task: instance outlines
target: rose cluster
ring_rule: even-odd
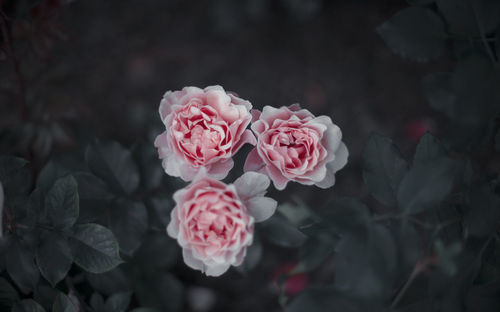
[[[342,140],[341,130],[326,116],[315,116],[297,104],[275,108],[267,105],[262,111],[253,110],[250,102],[224,90],[221,86],[211,86],[204,88],[186,87],[179,91],[167,91],[160,104],[159,113],[166,130],[154,140],[165,172],[170,175],[192,183],[174,194],[175,206],[171,213],[171,219],[166,232],[178,241],[183,250],[185,264],[210,276],[219,276],[229,269],[230,265],[237,266],[241,264],[253,239],[254,223],[263,221],[272,216],[278,203],[265,195],[271,179],[276,189],[283,190],[290,181],[327,188],[335,184],[335,173],[347,164],[348,151]],[[244,167],[245,173],[229,185],[222,182],[234,165],[232,157],[246,143],[256,146],[248,155]],[[251,130],[247,129],[251,122]]]

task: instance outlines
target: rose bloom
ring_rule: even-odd
[[[230,265],[237,266],[241,264],[246,254],[247,247],[252,244],[253,239],[254,223],[263,221],[270,217],[276,210],[277,201],[264,196],[270,181],[267,176],[254,172],[248,172],[241,176],[231,185],[227,185],[221,182],[205,176],[198,177],[191,184],[175,193],[174,198],[176,205],[171,213],[171,220],[167,228],[167,233],[178,241],[183,250],[183,257],[186,264],[194,269],[200,270],[209,276],[219,276],[229,269]]]
[[[246,129],[251,120],[250,110],[252,106],[248,101],[241,99],[232,94],[226,93],[221,86],[210,86],[203,89],[192,87],[186,87],[179,91],[168,91],[161,102],[159,112],[162,120],[166,127],[166,131],[159,135],[154,143],[158,150],[165,172],[171,176],[180,177],[186,181],[191,181],[203,166],[209,176],[220,180],[227,176],[233,165],[232,157],[245,143],[256,144],[256,140],[251,131]]]
[[[257,145],[250,153],[245,163],[244,170],[261,172],[269,176],[278,190],[283,190],[289,181],[293,181],[307,185],[315,185],[321,188],[328,188],[334,185],[336,172],[345,166],[348,156],[348,151],[342,140],[342,134],[340,128],[333,123],[330,117],[326,116],[315,117],[312,113],[305,109],[300,109],[300,105],[296,104],[289,107],[274,108],[269,106],[264,107],[262,112],[252,110],[253,118],[251,128],[257,136]]]

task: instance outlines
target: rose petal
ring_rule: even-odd
[[[248,155],[244,165],[244,170],[245,172],[250,171],[263,172],[261,171],[266,171],[262,169],[265,167],[265,163],[259,155],[257,148],[254,148]]]
[[[232,152],[235,153],[245,144],[247,143],[253,145],[254,147],[257,143],[257,141],[254,134],[249,130],[245,130],[243,133],[243,134],[237,144],[234,145],[233,150]]]
[[[229,269],[230,265],[231,264],[217,264],[219,265],[214,265],[206,266],[205,269],[205,274],[208,276],[212,276],[216,277],[221,275],[227,271]]]
[[[330,187],[335,184],[335,173],[344,167],[347,163],[348,155],[348,151],[346,146],[342,141],[339,147],[335,154],[335,159],[332,161],[326,164],[327,173],[324,180],[315,184],[318,187],[325,189]]]
[[[249,209],[249,213],[253,216],[256,222],[261,222],[266,220],[272,216],[275,212],[277,207],[277,201],[271,198],[267,197],[252,197],[247,202],[247,208]]]
[[[196,270],[201,270],[203,271],[204,266],[202,261],[194,257],[193,254],[192,250],[187,249],[183,249],[183,259],[186,265]]]
[[[235,179],[234,185],[239,196],[243,201],[249,200],[253,197],[260,197],[264,195],[266,191],[270,184],[269,178],[265,175],[257,172],[250,171],[245,173],[236,180]]]

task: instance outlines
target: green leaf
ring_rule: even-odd
[[[139,303],[142,306],[156,308],[162,311],[166,311],[177,312],[181,311],[183,304],[183,288],[181,283],[173,276],[167,273],[157,275],[145,276],[137,283],[135,292]]]
[[[150,232],[145,235],[142,245],[134,254],[134,261],[140,266],[142,271],[153,273],[158,270],[170,268],[175,264],[179,254],[179,249],[177,243],[169,237],[163,232]]]
[[[337,245],[335,259],[335,285],[341,289],[345,290],[356,297],[368,299],[382,297],[388,295],[391,290],[395,273],[397,254],[396,245],[394,239],[389,231],[382,226],[378,225],[372,228],[368,238],[356,235],[345,235]]]
[[[464,225],[466,230],[466,234],[475,237],[487,237],[493,233],[498,229],[500,221],[500,196],[494,193],[491,186],[485,184],[474,187],[469,194],[469,201],[464,216]]]
[[[441,158],[446,157],[446,152],[440,141],[427,131],[421,138],[417,146],[413,161],[413,166],[418,166],[427,164],[437,160]]]
[[[47,192],[51,188],[52,188],[54,184],[58,179],[66,176],[70,174],[70,171],[58,164],[51,160],[41,171],[37,179],[37,188],[43,190],[43,192]]]
[[[159,187],[164,176],[164,171],[162,168],[161,163],[158,159],[158,153],[152,144],[143,142],[140,142],[135,144],[132,148],[132,154],[139,168],[141,185],[143,187],[147,190],[153,190]]]
[[[422,165],[414,166],[403,179],[399,188],[397,199],[399,207],[406,213],[411,214],[415,214],[437,206],[443,199],[447,197],[453,186],[454,180],[456,176],[457,167],[455,162],[447,158],[442,158],[435,161]]]
[[[500,130],[498,130],[495,137],[495,148],[497,152],[500,152]]]
[[[327,258],[332,254],[335,249],[336,243],[336,239],[327,234],[321,234],[309,238],[301,247],[299,257],[299,264],[289,273],[294,274],[313,271],[314,270],[324,263]]]
[[[439,240],[434,243],[434,247],[439,260],[439,267],[442,271],[451,276],[457,273],[457,266],[455,262],[455,258],[460,254],[462,248],[461,243],[457,241],[452,244],[448,246],[444,246],[443,241]]]
[[[124,148],[118,142],[112,142],[110,143],[101,143],[88,146],[86,153],[86,160],[90,171],[107,183],[111,189],[118,193],[130,194],[136,190],[139,185],[139,171],[133,159],[130,151]]]
[[[272,243],[282,247],[298,247],[302,245],[305,241],[307,237],[303,233],[298,230],[283,217],[278,214],[276,214],[269,219],[263,222],[258,224],[260,231],[265,239]]]
[[[98,274],[90,273],[86,272],[86,277],[91,286],[96,290],[106,295],[110,295],[114,293],[121,292],[126,292],[134,289],[128,275],[126,275],[121,266],[114,269],[104,273]],[[159,254],[162,251],[158,250]],[[155,261],[155,258],[150,259]]]
[[[93,273],[102,273],[112,269],[123,262],[119,255],[119,247],[115,237],[109,229],[97,224],[84,224],[74,226],[74,232],[69,241],[71,246],[74,258],[74,262],[87,271]]]
[[[477,125],[486,124],[499,112],[500,90],[498,86],[500,83],[500,75],[491,62],[487,58],[479,56],[472,56],[459,62],[453,74],[452,82],[453,88],[456,98],[453,110],[448,113],[449,118],[461,123],[468,125]]]
[[[36,260],[41,273],[44,277],[53,287],[66,276],[73,262],[73,257],[67,239],[56,232],[46,232],[42,238],[41,242],[36,251]]]
[[[411,7],[402,10],[397,13],[377,29],[378,33],[393,52],[405,58],[417,61],[422,62],[437,58],[442,55],[445,47],[445,25],[441,18],[430,9],[419,7]]]
[[[262,244],[258,241],[254,241],[252,245],[247,248],[247,253],[242,264],[241,265],[236,267],[236,270],[243,274],[247,274],[257,266],[261,259],[263,251]]]
[[[62,293],[60,293],[56,296],[52,309],[53,312],[76,312],[80,311],[76,304],[69,298],[69,297]]]
[[[481,23],[485,33],[486,34],[496,29],[500,23],[500,3],[495,0],[476,0],[472,1],[468,0],[436,0],[437,6],[442,13],[449,24],[451,33],[457,35],[479,35],[480,33],[479,23]]]
[[[171,198],[172,197],[151,197],[146,201],[149,211],[151,218],[149,218],[152,227],[160,229],[164,229],[168,225],[170,221],[170,213],[173,208],[175,204]]]
[[[74,174],[74,176],[78,185],[78,191],[80,199],[106,200],[112,199],[113,195],[109,191],[108,187],[103,180],[90,173],[84,172],[78,172]]]
[[[79,214],[79,201],[76,181],[71,175],[57,180],[49,191],[45,199],[45,204],[47,211],[48,217],[54,227],[58,229],[66,230],[73,226],[77,219]]]
[[[363,173],[363,178],[365,183],[374,197],[383,204],[391,206],[396,204],[396,193],[401,180],[407,171],[408,164],[397,148],[389,138],[376,134],[372,134],[364,150],[363,157],[364,164]]]
[[[142,202],[122,201],[117,201],[109,211],[109,227],[115,235],[119,243],[120,249],[123,253],[130,255],[140,246],[144,235],[148,227],[148,217],[146,208]]]
[[[25,299],[20,302],[15,304],[12,310],[12,312],[45,312],[45,309],[39,304],[38,303],[31,299]]]
[[[8,156],[0,156],[0,180],[3,186],[4,192],[7,199],[22,195],[27,195],[31,189],[32,183],[32,177],[30,169],[28,167],[28,162],[25,160],[20,158]]]
[[[35,287],[39,279],[39,271],[35,263],[34,258],[35,257],[34,253],[16,238],[12,238],[7,249],[6,258],[5,257],[7,271],[12,279],[22,292],[27,293]]]
[[[130,292],[127,292],[123,293],[117,293],[112,295],[106,300],[105,307],[105,311],[108,312],[125,312],[128,307],[130,303],[132,293]]]
[[[370,213],[367,206],[356,198],[344,197],[337,197],[330,202],[327,208],[317,212],[323,217],[323,222],[337,234],[353,233],[360,234],[365,234],[370,222]]]
[[[1,277],[0,278],[0,309],[1,311],[10,310],[14,303],[19,299],[19,295],[15,289],[5,278]]]
[[[90,300],[90,304],[93,309],[97,312],[101,312],[104,311],[104,301],[103,297],[99,294],[95,292],[94,292],[91,297]]]
[[[370,309],[362,308],[359,302],[350,298],[343,293],[323,287],[321,288],[310,288],[301,293],[285,308],[285,312],[316,312],[333,311],[352,312],[375,311],[372,306]]]
[[[432,108],[448,116],[453,116],[454,112],[454,108],[456,97],[454,91],[452,82],[453,74],[445,72],[435,72],[437,73],[432,73],[425,76],[422,81],[422,85],[424,93]]]

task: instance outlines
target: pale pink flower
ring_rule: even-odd
[[[249,153],[244,167],[244,171],[256,171],[268,175],[277,189],[283,190],[289,181],[293,181],[307,185],[315,185],[321,188],[329,188],[335,184],[335,173],[346,165],[348,156],[348,151],[342,140],[342,134],[340,128],[333,123],[330,117],[326,116],[315,117],[312,113],[305,109],[300,109],[300,105],[296,104],[289,107],[276,108],[269,106],[264,107],[262,113],[252,109],[253,118],[251,128],[257,136],[257,146]]]
[[[185,87],[180,91],[168,91],[161,102],[159,112],[162,120],[166,127],[166,131],[159,135],[155,141],[165,172],[171,176],[180,177],[186,181],[191,181],[197,174],[203,166],[209,176],[219,180],[227,176],[233,165],[232,157],[245,143],[256,144],[256,140],[251,131],[246,129],[251,120],[250,110],[252,106],[249,101],[244,100],[230,93],[226,93],[222,86],[210,86],[203,89],[192,87]]]
[[[246,249],[253,242],[254,223],[263,221],[270,217],[276,210],[277,201],[264,196],[270,183],[267,176],[254,172],[245,173],[232,184],[228,185],[208,177],[204,176],[202,172],[191,184],[175,193],[174,198],[176,205],[171,213],[171,220],[167,228],[167,232],[171,237],[176,238],[183,251],[184,262],[190,267],[199,270],[210,276],[219,276],[229,269],[230,265],[237,266],[241,264],[246,254]]]

